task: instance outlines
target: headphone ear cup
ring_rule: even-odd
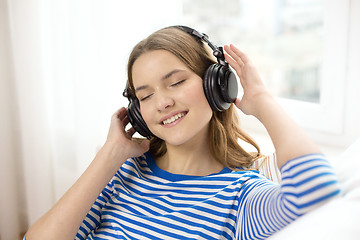
[[[220,83],[221,93],[222,96],[224,101],[228,103],[232,103],[235,102],[238,92],[238,85],[237,80],[235,75],[231,70],[231,69],[224,67],[222,67],[219,75],[220,79]]]
[[[218,64],[212,64],[206,71],[203,78],[203,84],[204,92],[209,104],[213,111],[224,111],[223,107],[219,103],[221,99],[221,95],[220,88],[217,87],[218,73]]]
[[[129,98],[128,113],[127,112],[129,120],[134,129],[141,135],[149,139],[153,135],[147,126],[141,115],[140,108],[140,104],[137,98]]]
[[[233,72],[228,68],[222,65],[218,64],[212,64],[206,71],[203,78],[203,82],[204,92],[209,104],[213,111],[224,111],[230,107],[231,103],[235,101],[237,94],[237,81],[235,76]]]

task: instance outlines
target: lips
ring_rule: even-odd
[[[166,116],[162,118],[160,122],[161,122],[161,124],[165,126],[169,126],[173,124],[172,123],[176,122],[178,120],[183,118],[187,113],[188,112],[181,112],[177,113],[173,113]]]

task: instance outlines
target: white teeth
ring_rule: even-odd
[[[165,125],[165,124],[169,124],[182,117],[186,115],[184,113],[180,113],[178,114],[173,116],[161,122]]]

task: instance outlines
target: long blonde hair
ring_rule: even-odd
[[[260,149],[256,142],[240,128],[240,122],[236,110],[232,104],[229,109],[221,112],[214,112],[209,124],[209,144],[211,153],[219,162],[232,169],[241,167],[248,168],[252,165],[254,161],[261,157]],[[148,37],[137,44],[132,51],[129,57],[127,69],[128,77],[128,90],[130,95],[135,96],[132,74],[132,69],[135,61],[144,53],[155,50],[166,50],[173,54],[186,64],[188,68],[202,78],[207,68],[215,62],[215,61],[205,47],[203,42],[177,27],[167,27],[155,32]],[[150,141],[150,150],[155,158],[163,156],[167,151],[165,142],[161,139],[154,136]],[[255,148],[257,152],[248,152],[243,149],[239,142],[241,140],[250,144]]]

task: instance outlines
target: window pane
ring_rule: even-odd
[[[183,6],[183,18],[184,23],[208,34],[213,42],[218,45],[233,43],[248,54],[258,67],[268,87],[276,96],[316,103],[320,101],[320,89],[323,31],[323,0],[195,0],[182,0]]]

